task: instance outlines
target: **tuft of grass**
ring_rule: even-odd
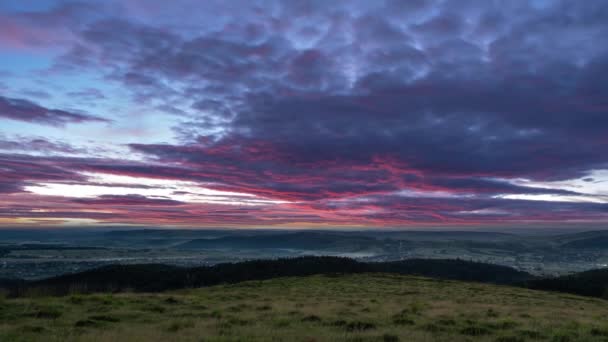
[[[437,322],[438,325],[447,326],[452,326],[456,325],[456,321],[453,319],[447,319],[443,318],[445,319],[439,319]]]
[[[438,333],[447,331],[448,330],[444,327],[434,323],[427,323],[422,326],[422,329],[427,332],[435,334]]]
[[[348,331],[362,331],[376,329],[376,325],[373,323],[369,322],[357,321],[352,321],[354,322],[349,322],[345,325],[345,329]]]
[[[19,330],[24,333],[34,333],[36,334],[45,332],[46,330],[45,328],[41,326],[29,325],[24,325],[26,326],[22,326]]]
[[[167,331],[172,332],[176,332],[184,329],[193,328],[195,324],[191,321],[174,321],[169,324],[166,328]]]
[[[595,327],[590,330],[590,334],[593,336],[595,336],[608,337],[608,329]]]
[[[499,317],[499,313],[494,309],[493,308],[489,308],[486,313],[486,316],[490,318],[495,318]]]
[[[399,336],[391,334],[386,334],[382,335],[382,341],[385,342],[399,342],[400,340]]]
[[[168,297],[163,301],[163,302],[167,304],[179,304],[180,302],[179,300],[172,296]]]
[[[292,325],[292,321],[288,319],[279,319],[273,323],[273,327],[279,329],[285,328],[290,326]]]
[[[108,315],[94,315],[89,317],[90,320],[98,321],[107,322],[113,323],[120,322],[120,318]]]
[[[392,321],[394,325],[414,325],[416,324],[414,320],[404,317],[396,317],[398,318],[394,318]]]
[[[56,319],[62,316],[62,312],[57,308],[53,308],[49,307],[50,308],[41,308],[27,313],[23,316],[30,317],[41,319]]]
[[[76,294],[77,295],[71,295],[68,300],[71,304],[83,304],[85,300],[86,297],[85,296]]]
[[[475,336],[479,336],[488,335],[492,333],[492,331],[486,327],[481,325],[471,325],[460,330],[460,333],[464,335]]]
[[[162,306],[158,305],[148,305],[143,308],[143,310],[152,312],[157,313],[164,313],[166,310],[166,308]]]
[[[495,342],[525,342],[526,340],[526,339],[520,336],[501,336],[496,339]]]
[[[520,330],[519,332],[518,330],[518,335],[525,339],[538,340],[545,339],[546,335],[538,331],[532,330]]]
[[[304,317],[300,320],[303,322],[321,322],[322,320],[319,316],[313,315],[309,315]]]
[[[96,327],[100,326],[100,322],[95,321],[90,319],[87,319],[83,320],[79,320],[74,323],[74,326],[77,327],[83,328],[84,327]]]

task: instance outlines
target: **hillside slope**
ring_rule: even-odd
[[[0,302],[0,341],[303,341],[495,341],[499,342],[538,341],[606,341],[608,334],[608,305],[603,300],[556,293],[535,291],[512,287],[374,273],[336,276],[292,277],[154,294],[144,293],[101,294],[54,297],[5,299]]]

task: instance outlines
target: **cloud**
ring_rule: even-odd
[[[390,154],[401,162],[423,171],[468,174],[561,178],[576,177],[591,169],[604,167],[607,161],[595,152],[604,146],[599,128],[608,125],[600,114],[605,108],[603,91],[588,75],[602,74],[607,54],[600,48],[587,44],[588,55],[580,57],[568,50],[544,64],[538,63],[558,48],[553,41],[558,38],[541,23],[558,27],[560,5],[543,12],[533,11],[520,22],[512,20],[510,30],[485,27],[484,15],[507,15],[520,8],[497,8],[477,2],[460,10],[438,6],[440,13],[397,26],[392,21],[388,8],[380,7],[356,17],[347,14],[347,8],[335,7],[336,13],[312,6],[305,9],[282,6],[284,13],[312,12],[325,27],[316,48],[298,48],[298,41],[272,31],[272,23],[263,15],[241,24],[231,21],[190,38],[161,28],[124,21],[103,22],[92,25],[82,32],[82,37],[96,49],[85,64],[103,61],[112,71],[109,76],[131,88],[138,99],[171,98],[193,103],[187,121],[178,131],[194,141],[203,135],[255,144],[261,139],[300,161],[359,158],[363,164],[375,156]],[[572,8],[572,25],[582,32],[590,28],[593,15],[587,4]],[[482,30],[492,30],[492,41],[483,43],[475,36],[451,37],[467,30]],[[541,37],[546,44],[535,48],[532,54],[524,55],[525,37]],[[282,23],[287,33],[303,24],[304,18],[294,18],[293,23]],[[518,57],[535,64],[535,70],[505,67],[519,65]],[[346,42],[338,28],[347,27],[352,37]],[[560,44],[574,47],[574,38]],[[244,39],[251,32],[255,32],[255,39]],[[539,154],[546,156],[542,160],[532,157]],[[532,31],[521,31],[530,26]],[[586,59],[582,65],[578,58]]]
[[[24,99],[11,98],[0,96],[0,118],[6,118],[14,120],[29,122],[55,126],[62,126],[69,123],[98,122],[110,122],[110,120],[88,114],[56,109],[47,108],[28,100]]]
[[[132,195],[104,195],[94,198],[74,199],[73,202],[83,204],[101,206],[99,205],[118,206],[127,206],[131,205],[148,206],[168,206],[185,204],[182,202],[164,198],[150,198],[140,195],[134,194]]]
[[[63,153],[67,154],[86,153],[85,149],[75,147],[67,143],[56,141],[52,141],[39,137],[33,138],[35,137],[25,138],[27,137],[2,138],[0,135],[0,150],[9,151],[14,151],[52,153]]]
[[[90,4],[74,1],[67,1],[63,3],[59,3],[47,10],[16,10],[12,11],[7,9],[4,13],[0,10],[0,47],[14,49],[20,51],[24,50],[29,51],[53,49],[69,46],[75,41],[73,29],[79,27],[85,23],[94,20],[108,8],[99,4]]]
[[[93,88],[86,88],[81,90],[68,92],[67,95],[74,98],[79,99],[86,101],[94,101],[107,99],[107,98],[99,89]]]
[[[81,90],[65,92],[75,100],[113,102],[105,87],[120,89],[134,109],[119,119],[132,126],[150,112],[162,111],[174,117],[175,140],[147,144],[128,136],[132,160],[7,155],[3,161],[11,166],[0,171],[17,180],[17,187],[51,181],[87,184],[85,172],[190,182],[208,189],[246,194],[267,201],[244,209],[217,202],[200,209],[157,199],[110,195],[64,203],[60,206],[100,205],[127,220],[129,210],[116,207],[122,202],[134,212],[149,205],[166,211],[143,210],[138,221],[193,222],[208,214],[208,224],[219,222],[262,224],[317,222],[383,225],[446,223],[470,224],[501,221],[605,219],[604,203],[565,203],[563,198],[591,198],[591,193],[579,193],[576,188],[527,186],[518,179],[547,185],[587,178],[596,170],[607,169],[608,91],[603,81],[608,77],[608,47],[601,43],[608,34],[608,5],[601,1],[568,2],[558,1],[535,2],[441,1],[371,2],[268,2],[261,5],[248,2],[163,4],[147,5],[137,1],[102,6],[96,15],[85,8],[37,13],[45,26],[69,30],[71,39],[53,61],[55,71],[91,73],[104,80],[104,88],[93,84]],[[107,119],[75,111],[50,109],[26,100],[1,97],[0,117],[56,126]],[[22,13],[12,21],[33,30],[32,13]],[[28,144],[56,150],[63,148],[32,140]],[[75,23],[69,29],[60,27],[60,17]],[[186,196],[186,192],[178,190],[171,196]],[[6,150],[19,144],[5,142]]]
[[[10,193],[15,193],[21,191],[21,188],[19,184],[12,182],[6,182],[2,181],[1,183],[0,181],[0,193],[5,193],[3,194]]]

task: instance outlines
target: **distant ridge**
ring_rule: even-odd
[[[227,263],[211,266],[187,268],[158,264],[112,265],[82,272],[34,281],[28,281],[16,279],[0,279],[0,288],[10,296],[47,295],[65,295],[75,293],[114,292],[132,291],[139,292],[156,292],[184,288],[191,288],[234,283],[251,280],[263,280],[282,277],[304,276],[322,274],[332,275],[366,273],[387,273],[423,276],[440,279],[488,283],[525,287],[538,290],[562,292],[608,299],[608,269],[597,269],[554,278],[539,278],[527,273],[506,266],[452,259],[411,259],[389,262],[361,262],[349,258],[324,256],[316,257],[305,257],[247,261],[235,263]]]
[[[561,243],[561,247],[575,249],[608,249],[608,231],[588,231],[585,232],[563,235],[558,236],[557,239]]]
[[[608,299],[608,269],[597,269],[582,272],[570,275],[553,278],[541,279],[532,279],[527,282],[527,287],[540,290],[563,292],[586,296],[603,298]]]
[[[366,263],[347,258],[333,257],[301,257],[285,259],[247,261],[238,263],[228,263],[205,267],[185,268],[154,264],[128,265],[113,265],[78,273],[65,275],[37,281],[19,282],[7,287],[12,297],[36,293],[48,295],[64,295],[72,293],[107,292],[135,291],[140,292],[152,292],[183,288],[201,287],[225,283],[234,283],[250,280],[263,280],[279,277],[324,274],[383,273],[426,276],[436,278],[502,284],[520,283],[535,278],[531,275],[505,266],[458,260],[414,259],[394,262],[374,263]]]
[[[573,241],[563,244],[562,247],[576,249],[608,249],[608,236],[599,236],[601,237],[587,238]]]
[[[362,236],[308,232],[296,232],[289,233],[266,235],[238,236],[232,236],[209,239],[195,239],[176,246],[174,248],[187,249],[214,248],[277,248],[310,249],[337,248],[341,246],[367,246],[381,243],[378,239]]]

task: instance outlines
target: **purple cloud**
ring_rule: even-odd
[[[195,223],[202,216],[210,218],[200,224],[214,224],[223,220],[231,224],[356,223],[371,225],[397,225],[437,223],[477,224],[482,223],[606,219],[605,195],[574,187],[543,188],[518,185],[523,178],[536,183],[594,178],[585,184],[601,184],[594,171],[608,170],[608,100],[608,46],[602,42],[608,34],[608,3],[601,1],[490,2],[417,0],[372,2],[206,2],[113,2],[88,6],[62,2],[46,10],[3,13],[16,35],[0,34],[8,46],[48,46],[56,41],[43,32],[63,33],[57,52],[47,59],[52,66],[46,73],[57,84],[82,76],[82,88],[40,89],[83,106],[102,105],[125,131],[147,124],[175,134],[152,139],[112,131],[90,132],[91,140],[109,141],[102,134],[117,134],[121,143],[111,146],[122,152],[103,159],[87,155],[77,158],[5,154],[0,161],[0,174],[10,181],[0,191],[14,194],[29,184],[52,181],[64,184],[88,184],[84,172],[194,183],[205,189],[235,192],[274,202],[256,207],[207,205],[202,208],[170,198],[112,195],[90,199],[56,200],[61,212],[83,217],[94,204],[116,213],[119,220]],[[64,128],[68,123],[109,122],[108,118],[74,110],[48,108],[27,100],[0,96],[0,117]],[[69,152],[73,131],[66,131],[66,146],[49,138],[0,141],[5,151],[27,151],[26,145],[46,153]],[[537,195],[537,201],[509,198],[504,195]]]
[[[0,117],[16,120],[43,124],[57,126],[62,126],[68,123],[99,122],[110,122],[110,120],[92,115],[63,110],[47,108],[25,99],[17,99],[0,96]]]

